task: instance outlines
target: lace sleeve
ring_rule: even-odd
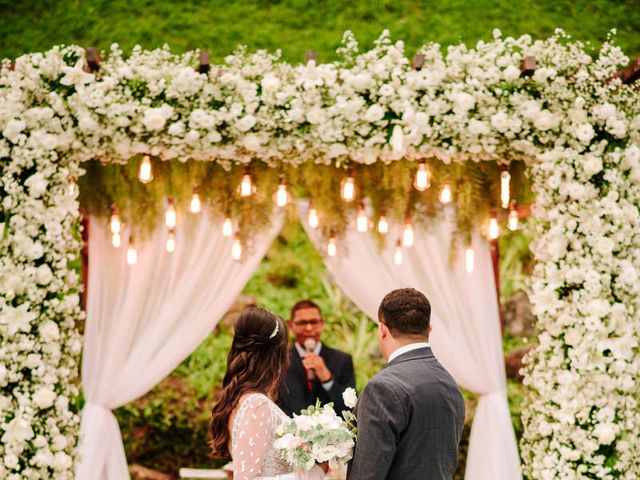
[[[233,460],[234,480],[255,480],[261,478],[261,469],[265,459],[265,454],[271,440],[271,419],[270,410],[267,398],[262,396],[252,396],[243,401],[234,420],[232,436],[232,448],[231,455]]]

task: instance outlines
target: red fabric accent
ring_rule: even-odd
[[[312,388],[312,383],[310,378],[309,377],[308,370],[305,366],[304,370],[307,383],[307,387],[309,392],[311,392]]]

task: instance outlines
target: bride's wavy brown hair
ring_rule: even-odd
[[[288,338],[286,325],[279,317],[264,309],[256,307],[245,310],[240,314],[234,325],[234,339],[228,356],[226,373],[223,382],[223,389],[219,400],[213,408],[210,424],[211,443],[211,457],[229,457],[230,430],[229,421],[231,414],[236,407],[241,396],[249,392],[261,392],[276,401],[282,375],[288,366],[289,359],[288,350]]]

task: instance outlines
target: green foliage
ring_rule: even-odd
[[[503,303],[514,294],[518,291],[528,291],[528,278],[532,271],[534,262],[533,255],[529,247],[530,243],[533,239],[533,221],[530,219],[524,219],[519,222],[519,230],[514,232],[504,229],[502,234],[499,239],[499,268],[500,286],[501,290],[500,295]]]

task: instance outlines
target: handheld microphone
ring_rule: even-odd
[[[314,351],[316,347],[316,342],[313,338],[309,338],[304,341],[304,345],[305,352],[309,353]],[[309,380],[311,380],[315,379],[316,375],[314,370],[310,369],[309,368],[307,373]]]

